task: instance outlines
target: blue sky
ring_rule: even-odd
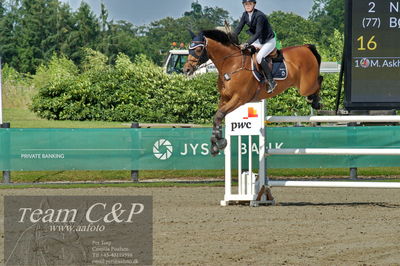
[[[109,11],[109,15],[110,19],[119,20],[124,20],[129,21],[136,25],[144,25],[156,20],[170,16],[175,18],[182,16],[184,12],[190,10],[192,1],[190,0],[84,0],[91,5],[93,10],[98,14],[100,9],[100,3],[103,1]],[[310,11],[314,0],[259,0],[256,7],[267,14],[277,10],[281,10],[287,12],[293,12],[307,18]],[[215,7],[216,6],[221,7],[228,11],[234,19],[238,19],[243,11],[243,8],[240,0],[199,0],[198,2],[203,6]],[[69,3],[72,8],[75,9],[79,6],[82,0],[60,0]]]

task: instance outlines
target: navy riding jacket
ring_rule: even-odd
[[[243,28],[245,24],[249,26],[249,30],[247,32],[252,36],[246,43],[251,44],[257,40],[259,40],[261,44],[264,44],[270,40],[275,37],[274,33],[266,15],[262,12],[256,9],[254,9],[250,22],[249,20],[249,14],[245,11],[242,16],[239,24],[234,32],[239,35]]]

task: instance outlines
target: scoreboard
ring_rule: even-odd
[[[366,110],[377,109],[400,109],[400,0],[346,0],[346,21],[345,34],[346,38],[345,49],[345,105],[346,109]]]

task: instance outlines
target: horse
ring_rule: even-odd
[[[314,109],[321,109],[319,91],[320,93],[323,78],[320,74],[321,57],[314,45],[309,44],[284,48],[281,51],[287,67],[287,78],[283,80],[277,81],[277,85],[272,93],[268,93],[266,89],[267,83],[260,83],[255,77],[252,72],[252,53],[248,50],[242,50],[238,44],[237,37],[231,33],[227,33],[219,30],[205,30],[196,35],[190,31],[192,37],[192,41],[190,45],[188,59],[183,69],[184,74],[190,75],[195,71],[197,67],[205,63],[210,59],[215,65],[219,73],[218,80],[218,88],[220,95],[219,105],[214,117],[211,141],[211,155],[215,156],[227,146],[227,141],[222,136],[222,128],[221,124],[226,115],[246,103],[274,97],[279,94],[292,87],[298,88],[301,96],[305,96]]]

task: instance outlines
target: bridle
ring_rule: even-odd
[[[207,49],[206,50],[207,45],[207,41],[203,36],[203,40],[199,41],[192,41],[189,48],[189,54],[195,58],[196,60],[191,59],[187,61],[189,61],[195,63],[196,63],[196,67],[197,67],[205,63],[209,60]],[[197,49],[198,47],[202,47],[202,51],[200,55],[197,55],[195,51],[196,47]]]
[[[207,49],[208,43],[207,44],[207,39],[203,36],[196,36],[198,37],[202,37],[203,40],[193,40],[190,45],[189,50],[189,54],[195,58],[196,60],[191,59],[187,60],[190,62],[196,63],[195,67],[197,68],[199,66],[205,63],[209,60]],[[219,73],[224,76],[225,80],[229,80],[231,75],[235,74],[241,71],[252,71],[252,69],[246,68],[245,63],[245,59],[247,55],[240,49],[240,50],[226,56],[220,59],[213,61],[221,61],[225,62],[225,60],[231,57],[233,57],[240,53],[242,56],[242,64],[240,68],[234,71],[227,73]],[[199,47],[202,47],[202,51],[200,55],[196,55],[195,49]],[[240,46],[236,45],[235,46],[239,48],[239,47]]]

